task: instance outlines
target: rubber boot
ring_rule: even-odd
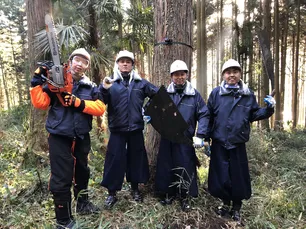
[[[104,204],[104,208],[109,210],[110,209],[112,208],[117,201],[118,200],[116,196],[116,191],[114,191],[108,190],[108,195],[107,199],[106,199]]]
[[[68,196],[68,194],[60,195],[62,194],[55,194],[53,198],[54,198],[55,211],[56,219],[56,229],[60,229],[67,228],[71,229],[75,226],[75,222],[72,215],[71,210],[71,199],[70,192]]]
[[[78,214],[85,215],[92,214],[96,214],[100,212],[100,208],[98,207],[88,200],[88,194],[81,194],[83,195],[79,195],[79,197],[77,199],[76,211]]]
[[[233,202],[233,206],[231,211],[231,215],[233,220],[240,223],[241,221],[240,208],[241,210],[242,205],[242,201],[240,200],[236,200],[234,201]]]
[[[138,202],[142,202],[143,200],[143,198],[141,192],[140,192],[138,187],[138,183],[131,183],[131,194],[134,201]]]
[[[223,204],[216,209],[216,212],[219,216],[224,217],[230,217],[230,212],[229,208],[230,210],[231,201],[229,200],[222,200],[223,202]]]

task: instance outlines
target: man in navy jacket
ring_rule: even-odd
[[[197,160],[195,148],[199,148],[204,146],[204,139],[208,137],[209,112],[205,103],[199,92],[195,89],[187,79],[189,70],[185,62],[181,60],[176,60],[170,65],[171,82],[167,89],[169,95],[177,107],[179,111],[188,125],[188,129],[184,133],[186,137],[190,139],[191,143],[193,138],[193,145],[173,142],[163,137],[161,139],[157,160],[155,182],[155,187],[157,194],[159,194],[161,198],[161,205],[171,204],[175,197],[178,197],[181,203],[181,207],[184,212],[190,209],[190,205],[189,201],[190,197],[198,197],[197,174],[196,168]]]
[[[108,123],[110,134],[104,167],[103,180],[100,184],[107,188],[109,194],[105,202],[105,208],[110,208],[117,202],[116,192],[121,190],[125,174],[127,181],[131,183],[131,190],[132,198],[136,201],[142,201],[142,196],[138,188],[138,183],[146,183],[149,178],[149,169],[147,156],[144,144],[144,138],[143,133],[144,125],[142,108],[146,97],[151,97],[155,95],[158,89],[154,85],[143,79],[133,70],[134,62],[134,54],[126,50],[119,52],[116,58],[113,78],[106,77],[100,86],[100,90],[104,103],[108,105]]]
[[[211,150],[211,156],[208,180],[208,190],[213,196],[223,200],[223,205],[217,209],[217,214],[223,216],[230,215],[236,221],[240,222],[240,211],[243,199],[249,199],[251,195],[251,184],[245,143],[249,140],[250,132],[250,123],[256,121],[269,118],[274,112],[275,99],[269,95],[264,99],[268,106],[264,108],[259,107],[254,94],[241,79],[242,69],[239,63],[236,60],[230,59],[223,64],[222,73],[223,80],[220,86],[214,88],[209,97],[207,105],[210,112],[210,121],[209,130],[212,141]]]
[[[100,209],[88,200],[88,183],[90,175],[90,170],[88,166],[88,157],[91,147],[91,141],[89,133],[92,128],[92,122],[93,116],[102,116],[105,110],[105,104],[100,100],[98,88],[84,73],[90,68],[90,55],[84,48],[80,48],[73,51],[69,58],[69,71],[71,72],[73,81],[72,93],[67,93],[63,95],[57,94],[51,91],[48,85],[44,85],[45,81],[40,75],[48,76],[48,68],[45,66],[38,67],[31,81],[31,91],[30,89],[31,101],[35,108],[49,111],[46,123],[46,128],[49,134],[48,141],[51,172],[49,184],[49,189],[52,193],[55,207],[55,212],[57,227],[58,229],[67,228],[74,228],[76,223],[72,215],[71,206],[71,187],[73,183],[74,196],[77,201],[76,208],[76,213],[83,214],[99,213]],[[61,104],[62,95],[66,104]]]

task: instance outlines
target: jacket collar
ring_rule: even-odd
[[[120,71],[118,69],[114,70],[114,72],[113,77],[114,81],[120,80],[123,81],[123,78]],[[130,73],[130,83],[133,80],[137,80],[141,81],[142,79],[133,69]]]
[[[91,86],[92,87],[96,85],[96,84],[89,79],[86,75],[81,76],[83,77],[78,81],[79,84]]]
[[[189,81],[186,81],[186,85],[187,84],[183,92],[183,94],[188,95],[195,95],[195,89],[194,89]],[[172,81],[171,84],[168,86],[167,91],[169,93],[176,93],[175,86],[174,88],[174,84]]]
[[[239,88],[237,92],[240,95],[249,95],[251,94],[250,89],[249,89],[247,84],[246,84],[241,80],[238,82]],[[227,95],[231,94],[233,90],[231,89],[226,88],[225,85],[225,81],[222,81],[221,86],[220,84],[220,89],[219,94],[222,95]]]

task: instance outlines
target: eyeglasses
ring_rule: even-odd
[[[73,63],[76,64],[80,64],[82,67],[87,68],[89,65],[89,61],[86,59],[79,56],[74,56],[72,60]]]

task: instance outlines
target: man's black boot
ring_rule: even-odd
[[[83,215],[94,214],[100,213],[100,208],[95,205],[87,199],[83,199],[82,197],[80,198],[78,198],[76,208],[76,213]]]
[[[167,193],[165,195],[164,194],[160,200],[160,203],[163,205],[171,205],[174,199],[174,196],[170,195]]]
[[[118,200],[116,196],[116,192],[110,191],[109,190],[109,194],[107,198],[104,203],[104,208],[107,209],[111,209],[113,206],[117,201]]]
[[[191,210],[190,202],[188,198],[182,198],[181,200],[180,198],[181,207],[182,211],[186,211],[184,212]]]
[[[76,224],[72,216],[71,211],[71,196],[70,198],[66,196],[54,196],[55,213],[56,217],[56,229],[63,229],[65,228],[72,229],[75,225]]]
[[[230,216],[229,208],[231,208],[227,205],[221,205],[223,206],[219,206],[216,210],[217,215],[221,216],[222,217]]]
[[[133,200],[137,202],[142,202],[143,200],[143,198],[141,193],[137,188],[136,190],[132,190],[131,193]]]
[[[131,194],[134,201],[138,202],[142,202],[143,200],[142,194],[141,193],[138,188],[138,183],[132,183],[131,186],[132,189]]]
[[[240,211],[238,210],[232,210],[231,213],[232,218],[234,221],[241,222],[241,218]]]
[[[233,201],[233,206],[230,213],[231,213],[231,216],[233,220],[240,223],[241,221],[240,208],[241,210],[242,205],[242,201],[240,200],[237,200]]]
[[[75,221],[74,220],[70,220],[70,221],[61,222],[59,221],[55,222],[57,223],[56,229],[74,229],[76,225]]]

